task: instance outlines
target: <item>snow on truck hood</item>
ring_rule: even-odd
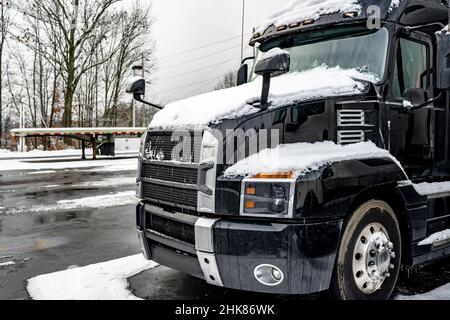
[[[184,129],[199,130],[207,128],[210,124],[216,124],[223,120],[236,118],[256,113],[260,110],[252,106],[248,103],[260,99],[262,88],[262,79],[258,78],[253,82],[237,87],[211,92],[168,104],[163,110],[156,114],[148,128],[158,130],[169,130]],[[272,104],[271,109],[294,102],[321,98],[361,94],[365,89],[365,84],[355,79],[370,80],[369,76],[354,69],[343,69],[335,67],[320,66],[309,70],[297,73],[288,74],[273,78],[271,84],[269,100]]]
[[[401,168],[401,164],[386,150],[378,147],[372,142],[364,142],[347,145],[338,145],[330,141],[310,143],[298,143],[281,145],[273,149],[266,149],[239,162],[227,169],[225,173],[225,177],[243,177],[254,176],[261,173],[268,173],[293,172],[297,177],[316,170],[325,165],[350,160],[380,159],[387,158],[391,159]]]

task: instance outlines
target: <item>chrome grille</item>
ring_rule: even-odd
[[[170,166],[158,163],[144,162],[142,168],[142,178],[174,182],[186,184],[195,185],[198,183],[198,167],[176,166],[170,165]]]
[[[143,187],[143,193],[145,199],[154,202],[166,205],[171,205],[177,207],[193,210],[197,210],[197,199],[198,194],[197,190],[186,189],[160,185],[144,182]]]
[[[337,112],[338,118],[338,126],[340,127],[357,126],[361,126],[365,124],[365,115],[364,111],[360,110],[340,110]]]
[[[143,193],[144,199],[151,202],[174,207],[196,211],[198,203],[199,181],[200,157],[202,138],[202,132],[193,132],[190,132],[190,155],[185,155],[181,154],[180,157],[188,161],[182,163],[176,162],[177,159],[173,159],[173,154],[174,148],[180,144],[186,137],[184,132],[174,135],[173,132],[149,132],[146,141],[146,154],[157,155],[156,159],[151,157],[146,157],[142,164],[141,177],[140,177],[143,184]],[[179,152],[183,152],[181,147]],[[176,139],[180,136],[180,140]],[[172,141],[173,137],[176,141]]]
[[[158,160],[165,161],[169,161],[178,160],[180,159],[173,159],[173,152],[175,148],[181,141],[172,141],[172,137],[176,138],[173,132],[149,132],[146,141],[145,150],[151,150],[153,153],[158,155]],[[190,132],[190,136],[191,142],[189,159],[195,163],[199,163],[200,159],[200,154],[202,138],[202,132]],[[183,158],[184,155],[180,154],[180,158]]]

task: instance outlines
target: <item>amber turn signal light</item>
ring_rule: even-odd
[[[255,202],[253,201],[246,201],[245,206],[246,209],[254,209],[255,207]]]
[[[280,173],[262,173],[257,175],[252,178],[256,179],[291,179],[294,177],[293,172],[284,172]]]

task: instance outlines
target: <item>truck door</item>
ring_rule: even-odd
[[[432,157],[432,141],[433,139],[431,127],[433,112],[426,108],[414,111],[410,114],[401,113],[399,110],[390,110],[390,152],[399,159],[409,174],[413,175],[419,175],[429,167]],[[394,55],[394,63],[392,64],[390,92],[390,101],[403,103],[404,99],[403,97],[406,90],[415,88],[419,88],[427,90],[428,96],[432,97],[431,78],[431,53],[432,47],[430,38],[424,34],[412,33],[410,35],[401,37],[397,39]]]

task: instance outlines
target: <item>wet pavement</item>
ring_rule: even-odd
[[[0,172],[0,299],[30,299],[26,290],[27,279],[43,274],[65,270],[74,266],[82,266],[130,256],[140,252],[136,238],[134,209],[133,205],[104,209],[77,209],[61,211],[46,211],[57,201],[75,199],[116,193],[134,190],[134,185],[130,183],[135,175],[134,171],[98,172],[89,169],[75,170],[66,169],[37,172]],[[161,266],[142,273],[129,279],[130,287],[134,294],[142,298],[154,300],[170,300],[259,299],[273,299],[275,296],[229,290],[208,285],[203,281],[188,276],[176,271]],[[421,267],[407,279],[404,275],[396,292],[407,295],[426,292],[450,282],[450,258]],[[274,298],[283,300],[300,299],[307,300],[326,299],[325,293],[305,296],[278,296]],[[26,207],[42,206],[43,212],[34,211],[27,214]],[[113,179],[123,182],[119,185],[108,183]],[[12,214],[16,208],[22,208],[19,214]]]
[[[134,206],[117,207],[106,209],[84,209],[63,211],[37,212],[28,215],[24,209],[21,214],[10,215],[14,209],[39,205],[47,210],[57,201],[82,198],[134,190],[134,184],[126,184],[118,186],[109,185],[95,188],[96,183],[114,178],[131,181],[135,176],[135,172],[92,172],[88,169],[45,171],[41,173],[0,171],[0,299],[29,299],[26,289],[27,279],[40,275],[65,270],[72,266],[83,266],[95,263],[103,262],[140,253],[135,230],[135,210]]]

